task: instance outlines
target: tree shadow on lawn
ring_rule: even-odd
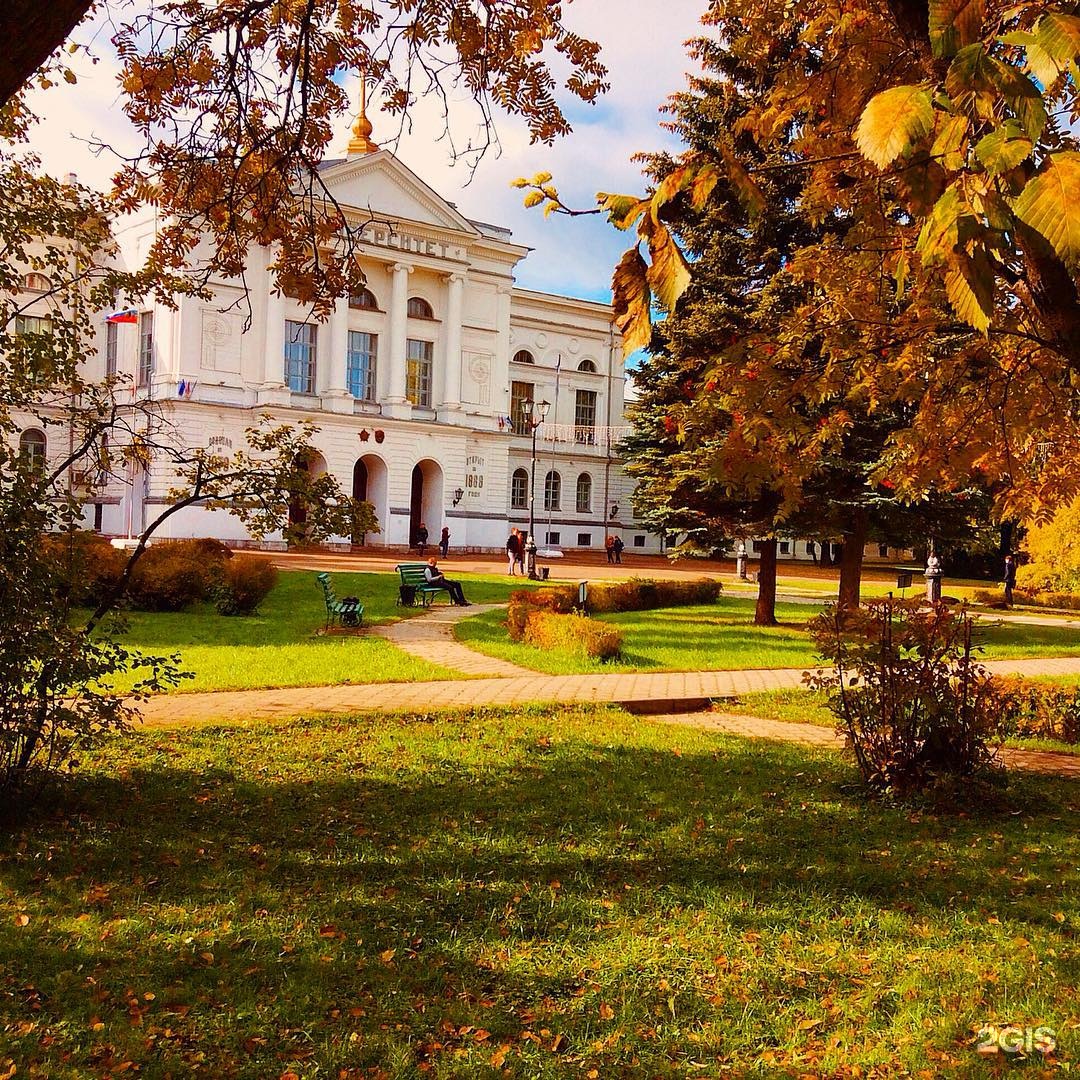
[[[242,1032],[269,1035],[267,1046],[245,1053],[234,1030],[219,1029],[220,1052],[237,1053],[261,1077],[290,1038],[315,1040],[322,1061],[342,1027],[334,1008],[361,1008],[369,1043],[354,1061],[381,1064],[403,1023],[419,1057],[426,1040],[451,1048],[462,1041],[439,1027],[445,1017],[516,1040],[526,1013],[538,1012],[584,1041],[598,1005],[592,985],[603,982],[606,994],[640,994],[643,1022],[665,998],[653,976],[680,977],[678,961],[659,941],[682,926],[706,958],[716,951],[709,935],[731,934],[763,996],[737,1005],[745,1024],[748,1009],[767,1043],[777,1019],[765,983],[778,978],[789,1005],[809,1008],[818,996],[787,969],[769,974],[754,935],[774,944],[782,931],[829,934],[841,922],[860,949],[881,938],[912,948],[911,930],[931,924],[968,924],[985,944],[997,940],[988,913],[1013,924],[996,947],[1017,933],[1055,946],[1058,978],[1075,986],[1080,970],[1069,927],[1075,917],[1080,839],[1061,817],[1080,803],[1080,785],[1044,780],[1018,784],[1031,808],[1021,816],[942,818],[867,804],[849,789],[853,774],[833,756],[676,730],[665,748],[619,745],[601,737],[544,737],[542,724],[519,739],[498,731],[497,720],[484,733],[462,726],[459,750],[396,766],[392,731],[378,760],[350,754],[340,725],[301,722],[276,732],[306,764],[294,779],[260,768],[256,733],[210,728],[182,738],[192,746],[237,739],[230,767],[193,768],[165,741],[119,776],[87,775],[76,781],[77,807],[0,842],[0,882],[9,898],[33,913],[30,927],[0,922],[0,987],[37,986],[49,999],[33,1016],[73,1021],[61,990],[78,987],[77,1002],[103,1014],[115,1041],[128,1018],[124,987],[148,988],[193,1010],[169,1023],[213,1042],[217,1012],[265,1009]],[[716,1020],[717,1008],[674,983],[687,1024]],[[90,978],[116,996],[91,1008],[85,981]],[[485,741],[506,751],[478,762],[472,752]],[[654,949],[635,959],[634,946],[644,936]],[[649,968],[648,986],[635,991],[641,963]],[[80,935],[77,918],[88,911],[92,932]],[[1064,905],[1071,912],[1064,927],[1052,917]]]

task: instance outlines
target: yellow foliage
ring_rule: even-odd
[[[1070,504],[1060,507],[1048,523],[1032,527],[1024,543],[1031,562],[1019,568],[1017,576],[1018,586],[1025,589],[1072,591],[1080,589],[1080,498]]]

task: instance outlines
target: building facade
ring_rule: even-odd
[[[137,396],[155,400],[189,446],[231,451],[244,445],[244,432],[266,414],[278,422],[314,422],[317,456],[307,467],[334,475],[344,490],[373,504],[382,531],[341,541],[400,548],[414,543],[422,523],[433,543],[447,526],[453,549],[501,549],[510,527],[528,528],[532,492],[538,544],[572,548],[602,548],[609,533],[621,536],[628,550],[657,551],[658,539],[633,523],[629,498],[632,487],[615,454],[624,432],[625,372],[610,305],[515,288],[514,269],[527,254],[506,229],[466,219],[390,153],[354,137],[348,157],[324,163],[321,178],[361,233],[360,259],[368,287],[337,306],[327,322],[315,322],[301,304],[272,291],[268,250],[251,251],[245,288],[237,280],[213,280],[210,298],[181,298],[176,309],[152,305],[139,312],[137,324],[102,325],[97,361],[103,370],[130,376]],[[95,494],[94,523],[109,535],[133,535],[165,504],[176,478],[152,466],[120,490]],[[249,539],[241,522],[224,512],[194,506],[172,516],[157,534],[162,537],[212,536],[239,543]],[[149,217],[127,225],[116,234],[124,258],[141,262],[156,234]],[[526,398],[549,405],[538,431],[534,487],[531,429],[520,407]]]

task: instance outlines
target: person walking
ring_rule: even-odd
[[[508,561],[508,572],[510,576],[515,576],[515,571],[521,552],[521,543],[518,531],[515,527],[509,535],[506,542],[506,549]]]
[[[462,586],[460,582],[446,578],[439,569],[436,557],[430,557],[424,571],[426,584],[446,589],[450,595],[452,603],[458,606],[471,606],[464,596]]]
[[[1016,563],[1012,553],[1008,553],[1005,558],[1004,573],[1005,602],[1008,607],[1013,606],[1013,592],[1016,582]]]
[[[422,557],[425,553],[429,538],[428,530],[425,523],[421,522],[418,527],[416,535],[418,553]]]
[[[615,554],[614,550],[615,538],[614,536],[609,534],[606,540],[605,545],[608,564],[614,564],[615,560],[614,556]]]
[[[439,548],[443,559],[447,558],[450,539],[450,531],[448,527],[444,526],[442,529],[439,544]]]
[[[616,564],[621,564],[621,555],[625,545],[621,536],[615,536],[612,547],[615,558],[614,560]]]

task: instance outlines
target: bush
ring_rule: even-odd
[[[233,558],[232,551],[214,539],[170,541],[152,545],[145,550],[136,563],[129,582],[128,597],[132,606],[139,610],[154,611],[178,611],[207,598],[220,580],[226,566]]]
[[[278,570],[269,559],[248,555],[240,555],[231,558],[223,564],[220,576],[212,590],[217,610],[224,615],[253,615],[260,604],[277,582]]]
[[[703,577],[695,581],[657,581],[649,579],[635,579],[623,582],[589,584],[587,610],[594,614],[636,611],[716,602],[722,590],[721,582]],[[523,641],[526,623],[531,612],[544,611],[567,614],[578,608],[578,591],[572,586],[515,591],[510,597],[507,621],[510,640]]]
[[[526,643],[542,649],[555,649],[581,656],[608,660],[618,655],[622,645],[622,636],[616,627],[597,621],[576,613],[565,614],[534,610],[528,615],[525,625],[523,638]]]
[[[1080,592],[1036,591],[1016,588],[1013,594],[1014,604],[1065,610],[1080,611]],[[1003,590],[976,589],[972,594],[975,602],[1000,606],[1004,601]]]
[[[44,539],[45,553],[51,564],[56,577],[56,592],[74,605],[95,605],[120,582],[128,557],[127,553],[116,548],[104,537],[96,533],[84,531],[49,535]]]
[[[1017,677],[1003,678],[994,678],[992,690],[1004,734],[1021,738],[1051,739],[1067,743],[1080,743],[1080,686],[1065,687],[1038,683]]]
[[[852,611],[830,607],[808,625],[823,660],[834,665],[834,670],[810,678],[811,687],[827,691],[830,704],[866,784],[874,790],[903,798],[935,786],[963,781],[966,794],[976,794],[972,780],[991,780],[997,771],[997,747],[990,744],[1001,737],[993,678],[974,660],[971,642],[972,620],[963,610],[956,614],[940,604],[929,610],[919,608],[919,601],[870,601],[863,610]]]

